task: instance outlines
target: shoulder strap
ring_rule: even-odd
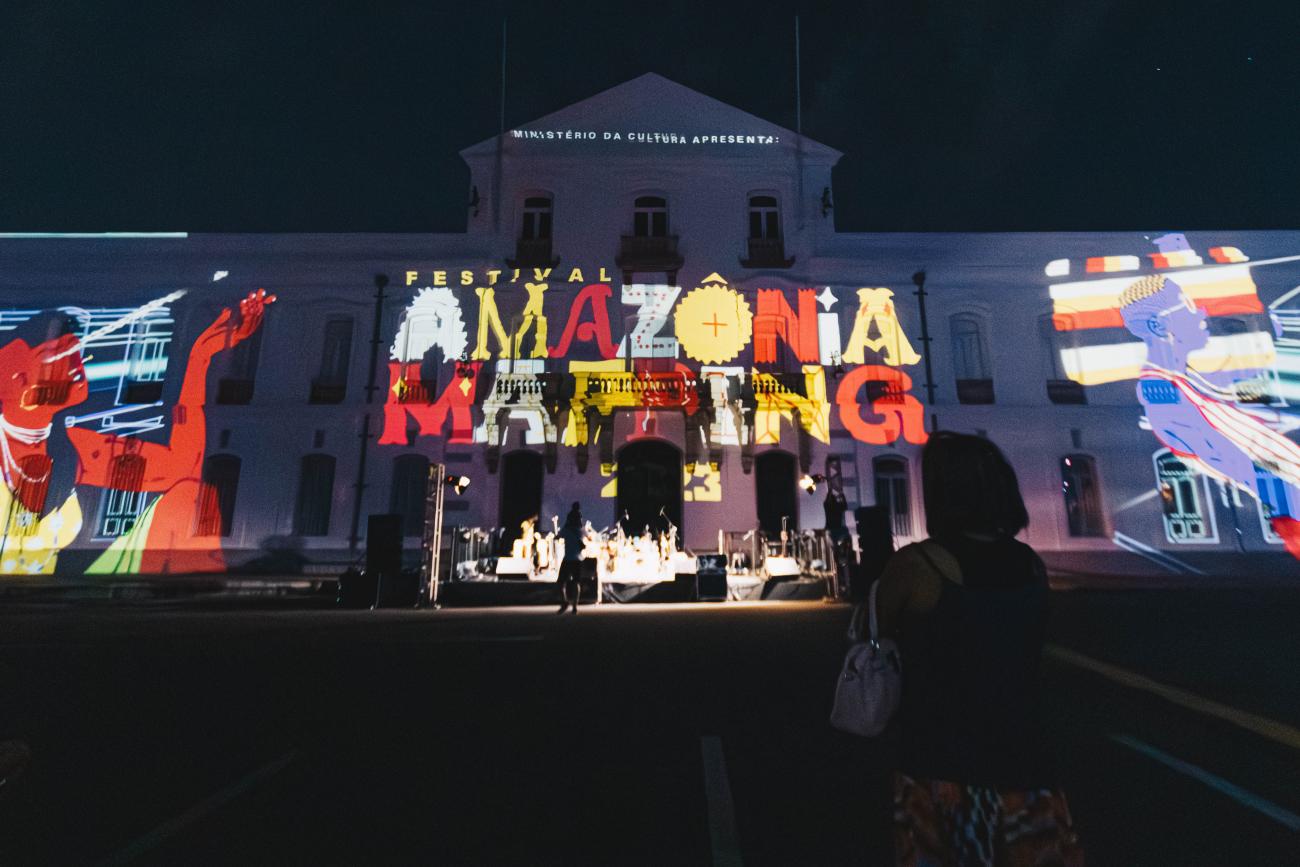
[[[930,567],[935,571],[935,573],[945,580],[953,581],[946,571],[938,565],[927,550],[924,542],[915,545],[917,550]]]

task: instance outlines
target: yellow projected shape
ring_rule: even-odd
[[[720,502],[722,498],[722,491],[720,469],[716,466],[706,462],[695,463],[694,473],[689,472],[683,467],[683,498],[685,502]]]
[[[0,512],[8,517],[2,525],[3,534],[0,538],[0,574],[19,575],[53,575],[60,550],[70,544],[82,528],[82,515],[76,493],[72,492],[61,506],[41,518],[21,506],[6,484],[0,483]]]
[[[865,349],[879,353],[882,361],[889,366],[912,365],[921,360],[921,356],[914,351],[897,318],[892,291],[887,288],[860,288],[857,292],[859,299],[859,306],[851,335],[842,355],[843,361],[854,364],[866,364]],[[878,336],[870,337],[873,323]]]
[[[796,412],[802,428],[821,442],[829,442],[831,405],[826,393],[824,368],[819,365],[802,365],[805,389],[803,394],[787,389],[777,377],[771,374],[754,371],[752,379],[756,403],[754,425],[757,444],[779,444],[781,420],[792,422]]]
[[[750,306],[739,293],[727,287],[718,274],[711,274],[700,287],[693,289],[677,306],[674,319],[675,331],[680,346],[688,357],[705,364],[714,364],[728,361],[736,357],[751,340],[753,316]]]

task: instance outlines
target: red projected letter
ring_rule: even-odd
[[[475,380],[482,367],[480,361],[464,366],[467,377],[457,373],[435,402],[429,403],[427,388],[420,382],[418,365],[408,365],[406,380],[402,378],[402,362],[390,361],[390,394],[384,408],[384,428],[378,444],[407,444],[406,421],[408,412],[419,425],[419,435],[440,435],[450,413],[452,426],[451,443],[469,443],[473,441],[473,421],[471,409],[475,394]]]
[[[793,311],[780,289],[760,289],[757,293],[757,309],[754,321],[754,351],[756,363],[770,363],[777,361],[777,341],[778,335],[788,343],[798,360],[803,363],[815,363],[819,362],[816,299],[814,289],[798,289],[798,315]]]
[[[611,288],[606,284],[592,284],[585,287],[575,298],[572,304],[567,324],[558,344],[550,349],[550,358],[561,358],[566,356],[575,337],[579,342],[596,342],[602,358],[611,359],[617,357],[617,349],[611,340],[607,303],[612,294]],[[586,304],[590,304],[592,321],[580,322],[582,311]]]
[[[921,444],[927,440],[928,435],[924,428],[924,408],[909,392],[913,381],[907,374],[897,369],[881,365],[862,365],[852,370],[840,383],[836,398],[843,426],[857,439],[870,444],[883,445],[895,442],[901,435],[907,442]],[[857,393],[866,383],[877,382],[883,385],[880,393],[870,399],[871,412],[881,417],[880,421],[863,419]]]

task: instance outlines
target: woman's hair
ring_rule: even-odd
[[[944,538],[967,532],[985,533],[1006,537],[1014,536],[1027,526],[1029,519],[1014,470],[995,444],[983,437],[944,431],[932,433],[922,453],[922,483],[927,530],[931,537]]]

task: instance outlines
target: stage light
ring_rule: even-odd
[[[471,480],[467,475],[456,476],[449,474],[444,479],[444,484],[452,488],[456,494],[460,494],[471,484]]]
[[[814,493],[817,487],[822,483],[826,481],[825,476],[818,474],[811,474],[813,475],[804,474],[799,480],[798,484],[804,491],[810,495]]]

